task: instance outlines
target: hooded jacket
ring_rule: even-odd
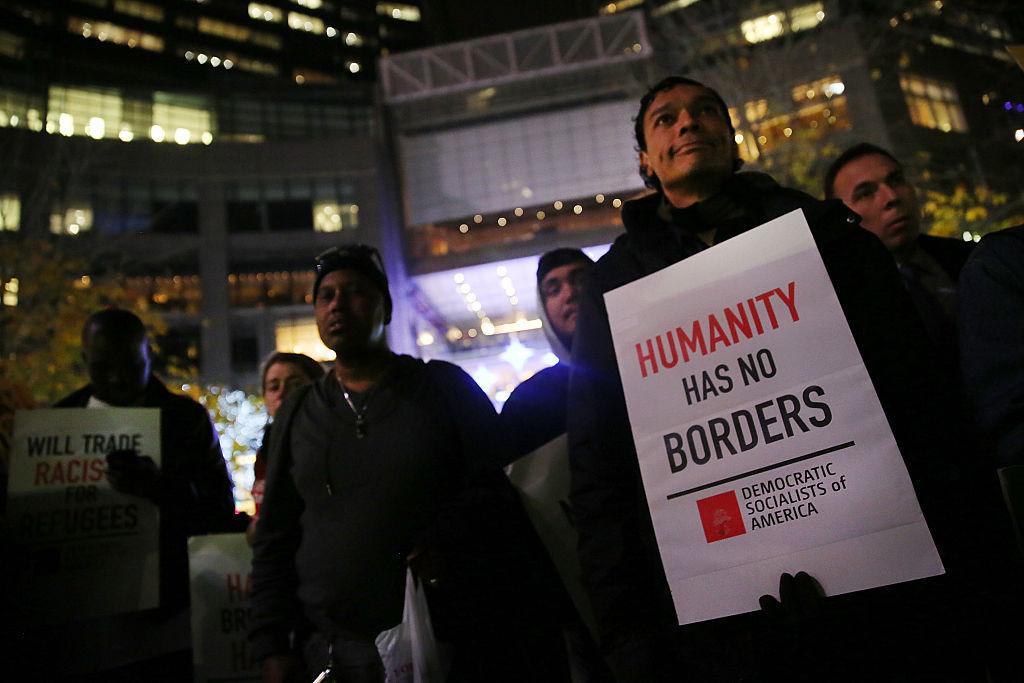
[[[549,318],[545,305],[541,303],[539,314],[543,325],[542,329],[553,353],[558,357],[559,362],[538,372],[518,385],[502,407],[499,423],[503,439],[507,446],[503,467],[528,454],[566,432],[566,402],[572,362],[571,351],[556,334]],[[544,301],[538,282],[537,296],[539,303]]]

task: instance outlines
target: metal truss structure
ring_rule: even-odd
[[[380,62],[380,75],[385,101],[390,104],[400,104],[424,98],[495,86],[500,84],[542,76],[565,75],[586,69],[640,60],[650,56],[651,48],[642,12],[625,12],[595,18],[552,25],[384,57]]]

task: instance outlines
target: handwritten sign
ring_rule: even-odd
[[[759,609],[758,596],[776,592],[780,573],[804,570],[818,578],[828,594],[838,594],[941,574],[943,569],[900,454],[802,212],[796,211],[605,295],[637,454],[658,542],[680,625]]]
[[[23,546],[20,594],[24,596],[34,622],[49,623],[111,615],[157,607],[159,602],[159,509],[146,499],[113,491],[106,479],[106,454],[115,449],[131,449],[160,463],[160,417],[158,409],[118,408],[103,409],[69,408],[21,411],[16,414],[10,467],[8,517],[15,540]]]

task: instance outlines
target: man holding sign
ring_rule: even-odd
[[[132,312],[108,308],[90,316],[82,329],[82,355],[91,383],[58,402],[57,408],[158,408],[160,413],[160,463],[138,451],[129,439],[105,439],[102,434],[86,434],[83,446],[106,457],[106,477],[113,489],[154,505],[159,509],[159,609],[138,611],[65,624],[51,631],[60,648],[54,652],[54,643],[46,646],[52,653],[63,655],[61,664],[78,673],[89,672],[99,680],[186,680],[191,678],[187,536],[244,528],[244,523],[235,523],[232,485],[214,428],[204,407],[186,397],[173,394],[152,374],[149,342],[143,323]]]
[[[949,672],[949,632],[917,606],[947,599],[941,579],[822,600],[803,563],[838,594],[942,573],[943,569],[920,514],[906,469],[927,512],[944,504],[941,481],[957,440],[943,409],[942,391],[927,379],[933,352],[920,341],[925,335],[884,245],[857,225],[857,217],[837,201],[822,203],[759,174],[736,172],[740,166],[727,106],[716,92],[693,80],[674,76],[659,83],[643,97],[635,124],[641,175],[655,192],[623,206],[625,233],[595,267],[580,309],[568,403],[572,493],[581,562],[609,661],[619,680],[740,680],[754,678],[836,676],[844,665],[920,674],[928,666]],[[846,556],[819,548],[848,542],[829,527],[861,514],[859,535],[882,534],[887,523],[904,530],[908,562],[867,558],[853,572],[824,560]],[[870,472],[856,481],[872,505],[843,513],[849,452],[867,452]],[[858,447],[850,440],[799,450],[845,429],[851,412],[866,435]],[[769,595],[760,603],[776,609],[750,615],[762,594],[774,593],[782,574],[782,607]],[[859,390],[854,405],[834,399],[832,386]],[[763,224],[796,211],[781,228]],[[737,237],[708,255],[699,253]],[[672,265],[698,255],[687,267]]]

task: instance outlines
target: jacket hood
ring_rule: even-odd
[[[560,362],[571,365],[572,360],[571,351],[561,340],[556,333],[547,313],[544,299],[540,290],[540,283],[536,284],[536,293],[540,311],[539,315],[542,322],[542,329],[553,353],[558,357]]]

